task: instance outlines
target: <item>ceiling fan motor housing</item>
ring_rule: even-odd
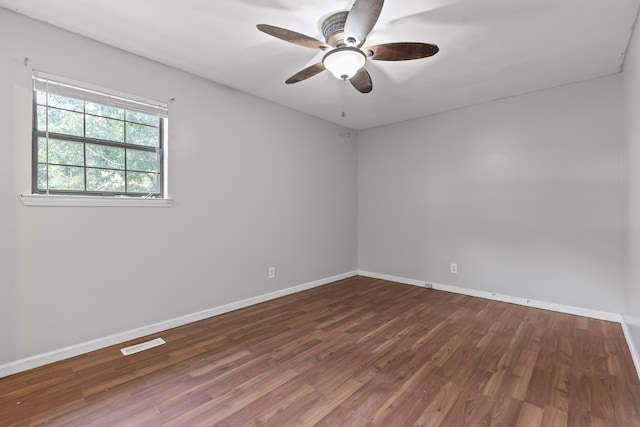
[[[345,11],[341,11],[330,15],[322,22],[322,29],[323,35],[327,44],[333,47],[337,47],[346,45],[344,38],[344,29],[347,16],[349,12]]]

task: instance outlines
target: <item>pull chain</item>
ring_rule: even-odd
[[[346,97],[347,81],[346,79],[342,81],[341,97],[341,101],[342,105],[341,112],[341,118],[346,118]]]

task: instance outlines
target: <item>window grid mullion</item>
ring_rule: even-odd
[[[46,131],[45,140],[46,164],[46,192],[48,195],[50,190],[49,181],[49,174],[50,170],[49,165],[49,134],[50,136],[49,129],[49,96],[48,87],[47,85],[46,97],[45,120],[45,127]]]
[[[92,138],[85,138],[73,135],[62,134],[56,133],[50,133],[50,138],[76,142],[88,143],[92,144],[112,147],[119,148],[129,148],[141,151],[156,152],[156,147],[140,145],[129,144],[125,145],[124,143],[112,141],[98,139]],[[43,131],[36,131],[38,136],[45,137],[46,133]]]
[[[128,163],[127,158],[128,158],[127,154],[128,154],[127,142],[128,138],[127,131],[127,115],[125,110],[124,121],[124,141],[125,147],[124,152],[125,150],[124,159],[124,172],[125,178],[124,176],[125,191],[129,192],[128,191]]]
[[[83,141],[83,171],[84,185],[84,189],[85,193],[88,189],[87,184],[87,173],[86,150],[86,142]],[[83,136],[86,141],[86,101],[83,101]]]

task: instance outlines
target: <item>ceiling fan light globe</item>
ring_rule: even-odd
[[[322,62],[325,68],[331,72],[335,77],[341,80],[347,80],[353,77],[366,63],[366,56],[360,49],[353,47],[340,47],[326,53]]]

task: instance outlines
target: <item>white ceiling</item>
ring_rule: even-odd
[[[0,0],[0,6],[102,42],[175,67],[256,96],[353,129],[359,130],[615,73],[620,70],[638,11],[640,0],[387,0],[377,24],[367,41],[368,45],[391,42],[413,41],[437,44],[441,51],[431,58],[399,62],[369,61],[367,67],[373,79],[373,92],[364,95],[325,72],[297,84],[285,85],[284,81],[299,70],[321,60],[321,52],[288,43],[259,32],[255,26],[262,23],[283,27],[320,39],[319,19],[336,10],[349,10],[353,0]]]

